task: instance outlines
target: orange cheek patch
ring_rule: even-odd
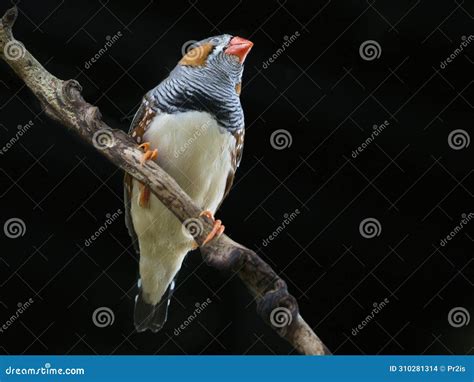
[[[194,48],[187,52],[179,62],[180,65],[191,66],[197,67],[198,66],[203,66],[206,62],[207,58],[213,49],[215,47],[211,44],[207,43],[200,46]]]

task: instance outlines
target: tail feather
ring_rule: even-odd
[[[143,332],[148,329],[155,333],[159,331],[164,325],[167,319],[168,313],[168,309],[175,285],[175,280],[173,280],[168,287],[159,303],[155,305],[149,304],[144,300],[141,287],[139,287],[139,292],[135,299],[134,320],[135,327],[138,332]]]

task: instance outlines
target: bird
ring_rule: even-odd
[[[224,34],[195,42],[183,55],[168,76],[154,88],[145,94],[131,124],[129,133],[143,153],[141,162],[154,161],[171,176],[202,210],[202,214],[213,221],[213,229],[201,245],[206,244],[224,231],[224,224],[213,216],[230,191],[236,171],[241,161],[244,141],[244,115],[240,100],[244,62],[253,45],[251,41],[241,37]],[[139,278],[134,310],[134,325],[137,332],[149,330],[156,333],[164,326],[175,284],[176,277],[188,252],[197,248],[197,244],[178,219],[150,192],[150,188],[126,173],[124,183],[125,222],[139,257]]]

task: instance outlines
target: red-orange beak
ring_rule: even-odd
[[[240,63],[243,63],[247,55],[253,46],[252,42],[246,39],[236,36],[230,40],[229,45],[224,52],[224,53],[237,56],[239,59]]]

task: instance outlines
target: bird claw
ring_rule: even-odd
[[[158,153],[157,149],[152,150],[148,149],[150,148],[150,144],[149,142],[145,142],[138,146],[138,147],[144,150],[144,153],[140,162],[141,165],[143,166],[146,161],[150,160],[154,160],[158,157]]]
[[[213,213],[209,210],[204,210],[206,211],[202,211],[199,216],[202,217],[200,216],[205,216],[209,219],[213,221],[215,220]]]
[[[205,216],[211,220],[213,221],[213,227],[211,231],[203,242],[201,246],[203,246],[216,237],[218,237],[224,232],[225,228],[225,226],[223,225],[221,220],[215,220],[214,216],[212,212],[208,210],[201,212],[199,216]]]

